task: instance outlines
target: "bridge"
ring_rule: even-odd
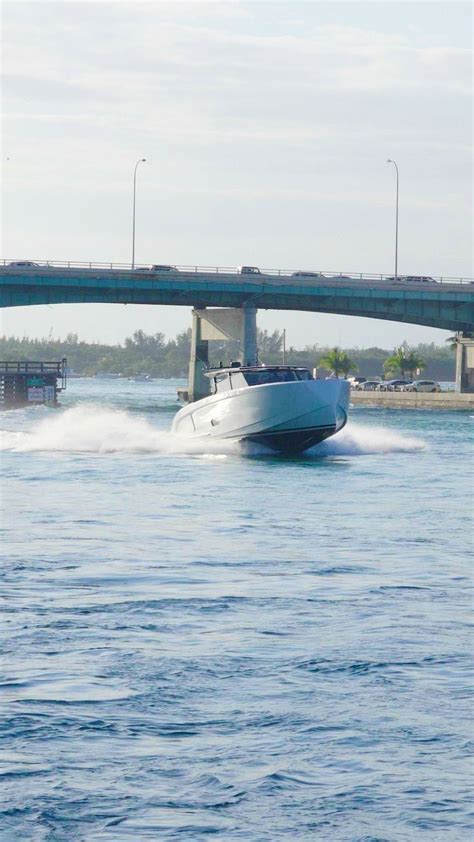
[[[35,265],[18,265],[30,261],[4,261],[0,266],[0,307],[63,303],[102,303],[145,304],[203,307],[257,307],[263,309],[296,310],[347,315],[404,322],[455,331],[472,331],[474,327],[474,281],[469,278],[434,278],[427,282],[409,282],[401,278],[395,281],[382,275],[354,273],[318,272],[309,277],[290,270],[261,270],[261,274],[240,274],[235,268],[176,266],[171,270],[151,271],[144,266],[133,269],[127,264],[114,264],[32,261]]]
[[[206,365],[208,340],[218,335],[199,330],[201,322],[206,321],[205,308],[238,308],[243,318],[241,331],[242,353],[246,361],[256,357],[256,309],[294,310],[346,315],[410,323],[453,331],[460,335],[474,332],[474,280],[470,278],[440,277],[422,280],[388,277],[381,274],[322,271],[304,273],[300,271],[264,269],[254,274],[243,273],[232,267],[186,266],[163,267],[153,270],[148,267],[125,264],[48,261],[4,261],[0,265],[0,307],[26,306],[61,303],[109,303],[186,306],[194,309],[193,341],[190,378],[191,394],[198,395],[203,381],[198,372]],[[466,363],[458,364],[458,382],[469,376],[464,371]],[[467,359],[463,350],[458,360]],[[219,330],[215,313],[214,328]]]

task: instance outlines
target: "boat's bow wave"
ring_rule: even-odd
[[[0,450],[18,452],[39,451],[102,454],[131,453],[143,453],[159,455],[190,455],[216,457],[225,456],[274,456],[274,452],[263,446],[249,441],[243,446],[237,441],[226,439],[197,438],[193,436],[177,435],[158,429],[146,419],[132,415],[126,412],[82,404],[67,410],[50,412],[40,420],[36,420],[28,431],[21,431],[4,429],[0,431]],[[384,428],[368,427],[350,422],[345,428],[330,439],[314,447],[305,454],[307,458],[329,456],[350,456],[377,453],[414,451],[423,447],[424,443],[417,439],[404,437]]]

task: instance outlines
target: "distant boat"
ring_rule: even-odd
[[[149,382],[153,379],[150,375],[146,374],[140,374],[142,375],[132,376],[128,378],[129,381],[138,382]]]
[[[104,372],[98,372],[94,375],[96,379],[117,379],[122,378],[122,374],[121,373],[117,374],[118,373]]]
[[[346,425],[350,394],[349,383],[344,379],[315,380],[308,369],[290,366],[234,366],[229,368],[212,369],[203,373],[211,379],[213,392],[210,396],[189,404],[178,412],[173,421],[171,432],[203,438],[220,438],[256,442],[282,454],[297,454],[335,434]]]

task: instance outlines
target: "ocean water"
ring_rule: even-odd
[[[472,840],[471,585],[472,416],[468,413],[353,408],[346,430],[303,456],[287,459],[230,445],[206,448],[168,434],[176,404],[176,381],[131,382],[78,380],[70,382],[61,410],[34,408],[5,413],[0,418],[3,504],[2,633],[0,838],[4,840],[129,842],[133,840],[372,840]]]

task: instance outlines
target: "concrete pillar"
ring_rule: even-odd
[[[202,339],[201,328],[201,320],[197,312],[193,310],[192,338],[191,343],[191,351],[189,369],[189,401],[196,401],[210,394],[210,380],[203,375],[203,371],[208,367],[209,362],[208,341]]]
[[[241,342],[241,349],[242,361],[244,365],[249,364],[256,365],[258,361],[257,336],[257,309],[253,307],[243,307],[242,329]]]
[[[458,337],[456,353],[456,391],[462,393],[474,393],[474,338],[460,335]]]

